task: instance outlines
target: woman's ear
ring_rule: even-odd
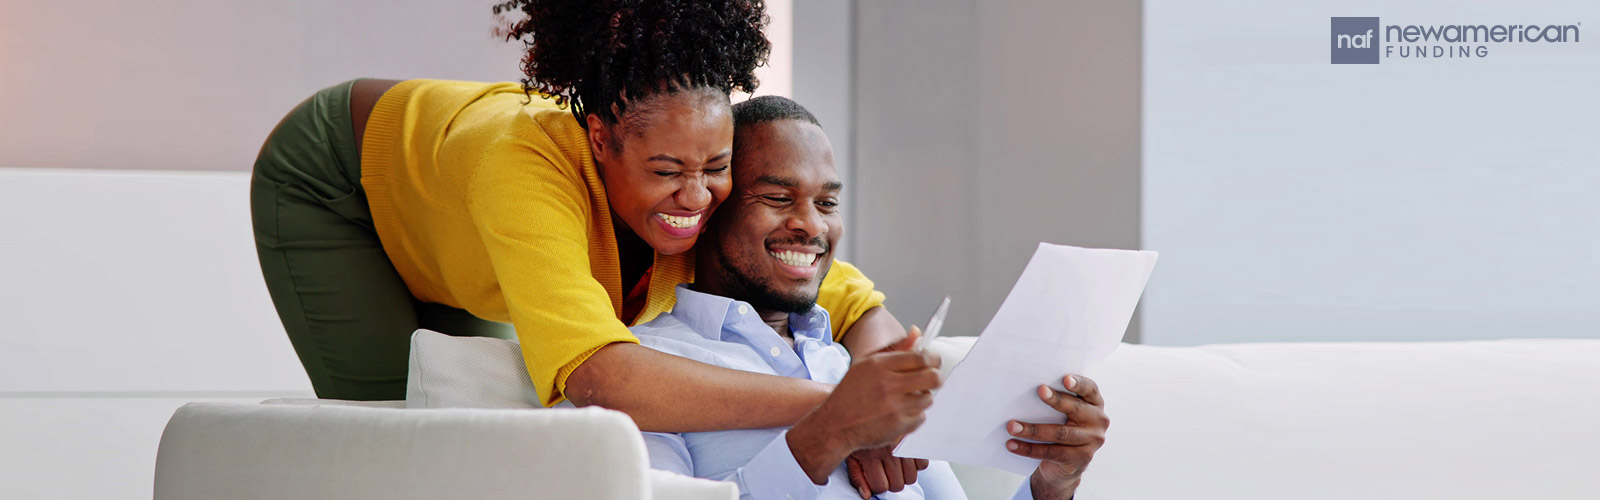
[[[611,137],[610,131],[601,118],[594,114],[586,114],[586,128],[591,151],[597,160],[615,153],[612,135]]]

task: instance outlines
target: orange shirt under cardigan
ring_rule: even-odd
[[[563,401],[567,376],[597,350],[613,342],[638,342],[621,319],[624,295],[617,246],[606,196],[587,143],[586,133],[570,113],[543,99],[528,100],[520,85],[412,79],[387,90],[374,107],[363,135],[362,180],[382,246],[408,287],[417,299],[464,309],[481,318],[513,324],[519,338],[528,370],[545,406]],[[819,303],[833,314],[833,330],[841,337],[864,312],[883,303],[883,296],[854,266],[837,261],[821,286]],[[655,256],[644,307],[634,323],[647,322],[674,305],[676,284],[692,281],[694,260],[691,253]]]

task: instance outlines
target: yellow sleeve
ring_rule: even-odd
[[[885,299],[884,293],[874,289],[874,283],[869,279],[856,267],[842,260],[835,260],[819,289],[818,304],[828,311],[830,315],[835,341],[840,341],[859,318],[872,308],[881,306]]]
[[[550,406],[563,401],[566,376],[592,354],[610,343],[638,341],[617,317],[608,290],[594,277],[590,260],[591,217],[589,200],[582,174],[544,138],[499,140],[484,156],[469,182],[467,207],[488,254],[522,348],[528,371],[544,405]]]

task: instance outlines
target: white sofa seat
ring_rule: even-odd
[[[690,478],[650,470],[638,429],[624,413],[594,408],[555,410],[423,410],[337,404],[235,404],[195,403],[180,408],[168,424],[158,451],[154,495],[155,500],[248,499],[441,499],[445,498],[736,499],[736,485]]]

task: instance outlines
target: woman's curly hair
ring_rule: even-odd
[[[675,92],[684,88],[709,87],[728,95],[734,88],[749,93],[758,85],[753,69],[765,63],[772,46],[762,31],[768,22],[763,0],[527,0],[502,2],[493,8],[496,15],[519,10],[524,16],[502,28],[507,40],[520,40],[527,46],[522,61],[524,90],[555,98],[558,105],[568,105],[580,124],[587,126],[586,115],[595,112],[606,124],[616,124],[630,103],[660,92]]]

